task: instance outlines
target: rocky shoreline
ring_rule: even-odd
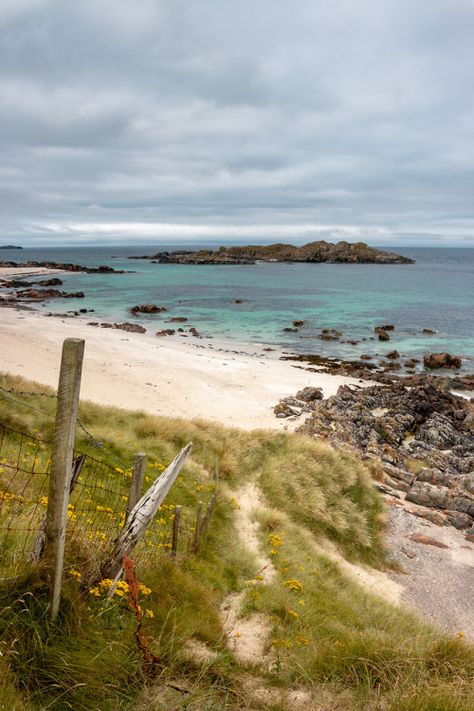
[[[286,244],[254,245],[227,247],[221,247],[216,250],[195,250],[164,252],[138,257],[133,256],[128,259],[148,259],[155,263],[199,265],[251,265],[260,262],[366,264],[413,264],[414,260],[401,255],[370,247],[364,243],[350,243],[342,241],[335,244],[324,241],[316,241],[300,247]]]
[[[273,409],[278,418],[303,418],[303,422],[297,431],[328,440],[334,447],[355,452],[365,460],[385,493],[394,494],[394,490],[402,491],[406,500],[426,508],[425,518],[439,525],[449,525],[465,530],[468,540],[474,540],[474,397],[469,398],[457,396],[451,390],[456,387],[474,394],[474,376],[456,377],[439,377],[423,372],[414,377],[398,377],[384,378],[383,382],[366,387],[342,385],[335,395],[324,400],[318,389],[308,388],[292,397],[283,398]]]

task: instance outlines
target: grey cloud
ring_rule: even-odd
[[[126,229],[111,230],[112,224],[155,225],[158,237],[170,225],[182,225],[183,238],[195,226],[196,234],[227,225],[230,239],[237,230],[271,231],[276,225],[295,241],[311,233],[337,235],[344,226],[350,234],[374,241],[474,243],[474,75],[474,3],[467,0],[380,0],[339,0],[329,3],[318,0],[260,0],[253,4],[238,0],[140,0],[64,2],[60,0],[4,0],[0,9],[0,199],[2,232],[39,242],[62,231],[85,238],[78,226],[89,221],[99,240],[128,234]]]

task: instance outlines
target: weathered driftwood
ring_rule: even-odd
[[[125,524],[124,528],[115,541],[112,553],[102,568],[102,578],[115,578],[120,571],[124,555],[130,553],[143,536],[177,477],[192,447],[190,442],[177,456],[158,479],[152,485],[133,508]]]
[[[50,573],[51,583],[51,618],[55,619],[59,610],[67,520],[67,509],[69,498],[69,490],[72,473],[73,450],[81,381],[82,367],[85,341],[81,339],[68,338],[63,343],[57,398],[55,426],[52,450],[44,551]]]
[[[30,555],[30,562],[34,564],[38,562],[43,554],[44,550],[47,517],[46,513],[42,520],[34,543]],[[73,462],[72,471],[72,475],[69,490],[69,497],[74,490],[83,466],[85,459],[85,455],[79,455]]]

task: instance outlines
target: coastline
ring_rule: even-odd
[[[56,387],[59,370],[61,343],[67,337],[85,338],[86,344],[81,399],[112,406],[144,411],[152,414],[189,419],[204,419],[247,430],[262,428],[292,430],[300,423],[276,418],[272,410],[281,397],[294,395],[296,391],[307,386],[322,388],[325,397],[335,394],[341,384],[361,384],[360,379],[303,370],[288,362],[279,360],[280,351],[264,352],[265,344],[241,344],[214,339],[182,339],[172,336],[160,339],[148,333],[139,334],[88,326],[86,319],[49,317],[37,311],[4,307],[0,309],[1,352],[0,371]]]

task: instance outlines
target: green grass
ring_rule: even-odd
[[[284,691],[293,687],[309,691],[322,707],[398,711],[465,711],[473,709],[474,650],[460,636],[447,637],[407,613],[371,595],[343,575],[316,544],[329,538],[348,560],[384,566],[384,509],[366,468],[357,459],[337,453],[323,443],[302,436],[261,431],[244,432],[201,421],[188,422],[81,403],[80,419],[95,441],[78,428],[76,447],[113,467],[113,471],[97,469],[89,497],[98,530],[106,535],[106,541],[87,539],[88,523],[79,498],[73,514],[81,532],[68,545],[61,615],[54,624],[49,619],[45,571],[20,564],[25,555],[10,556],[8,571],[20,573],[20,579],[0,582],[0,670],[4,684],[0,693],[0,708],[28,711],[35,709],[124,709],[271,709],[281,711],[292,708]],[[106,601],[103,593],[97,597],[88,591],[113,531],[117,531],[135,452],[146,451],[150,464],[145,485],[149,485],[182,446],[193,440],[193,451],[159,515],[159,520],[136,555],[138,579],[151,590],[139,600],[146,613],[143,624],[151,652],[160,659],[152,678],[147,676],[135,639],[136,623],[126,597]],[[251,671],[239,665],[226,647],[218,609],[226,593],[245,589],[244,611],[265,613],[273,623],[268,648],[271,668]],[[0,376],[0,386],[38,394],[0,396],[0,422],[50,440],[55,402],[51,391],[14,377]],[[253,579],[258,572],[253,555],[239,544],[233,490],[250,480],[259,482],[270,508],[259,516],[262,548],[274,561],[278,573],[268,585]],[[208,501],[214,490],[216,465],[219,470],[218,501],[201,555],[191,556],[187,550],[198,500]],[[172,512],[167,506],[183,505],[184,525],[178,561],[172,562],[163,544],[170,531]],[[196,663],[182,657],[183,646],[190,637],[203,643],[217,655],[213,663]],[[268,701],[259,700],[248,688],[252,680],[272,691]],[[24,542],[17,533],[8,541],[12,552]],[[29,514],[28,502],[14,503],[26,520]],[[13,457],[14,441],[3,449],[3,457]],[[119,498],[106,493],[111,476]],[[109,504],[114,513],[96,510]],[[43,412],[12,402],[11,397]],[[40,485],[34,496],[44,495]]]

